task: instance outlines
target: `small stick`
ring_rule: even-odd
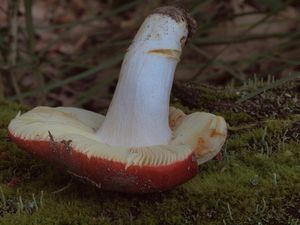
[[[274,181],[274,185],[278,186],[277,185],[278,182],[277,181],[277,174],[275,173],[273,173]]]
[[[11,67],[15,66],[17,57],[18,41],[18,14],[19,0],[11,0],[9,6],[8,15],[9,21],[10,39],[11,37],[10,45],[9,47],[10,51],[8,59],[9,65]],[[16,73],[12,71],[11,72],[11,77],[12,83],[19,101],[21,102],[19,103],[23,103],[23,99],[22,98],[20,89],[18,85],[17,80]]]
[[[230,219],[233,221],[232,213],[229,203],[227,203],[227,207]]]
[[[21,196],[19,196],[19,202],[20,212],[23,212],[24,206],[23,201]]]
[[[264,212],[266,208],[267,207],[266,202],[264,198],[262,198],[263,202],[263,207],[261,211],[262,212]]]
[[[4,206],[6,206],[6,198],[3,191],[2,187],[0,185],[0,190],[1,200]]]
[[[71,177],[71,179],[67,185],[57,190],[52,192],[52,194],[57,194],[64,191],[65,190],[69,188],[72,184],[73,177],[72,179]]]
[[[93,181],[87,177],[83,176],[81,176],[69,170],[67,172],[73,176],[78,178],[82,181],[85,181],[90,183],[94,185],[98,188],[101,189],[101,183],[97,183]]]
[[[40,199],[39,204],[40,202],[40,207],[43,207],[43,201],[44,193],[45,192],[41,191]]]
[[[34,193],[32,193],[32,197],[33,199],[34,205],[37,211],[39,209],[37,203]]]

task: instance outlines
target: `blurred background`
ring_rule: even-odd
[[[108,0],[104,1],[94,0],[0,0],[0,99],[17,101],[31,106],[42,105],[56,106],[58,105],[83,107],[90,110],[101,111],[108,107],[116,84],[122,59],[126,50],[140,25],[144,19],[154,8],[165,5],[173,5],[185,8],[198,22],[197,30],[186,46],[175,76],[175,81],[183,81],[220,86],[241,87],[246,84],[259,81],[263,84],[267,84],[275,80],[287,79],[300,69],[300,0],[186,0],[182,1],[144,0],[129,1],[121,0]]]

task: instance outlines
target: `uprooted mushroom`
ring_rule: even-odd
[[[104,189],[129,192],[144,192],[163,191],[174,187],[189,180],[197,174],[199,165],[214,157],[220,150],[225,140],[227,132],[226,124],[223,118],[209,113],[199,112],[186,115],[180,110],[169,106],[170,93],[175,70],[190,30],[194,23],[192,19],[181,9],[173,7],[160,7],[147,17],[137,33],[125,56],[120,73],[118,84],[106,117],[93,112],[82,109],[69,107],[37,107],[21,115],[19,113],[10,123],[8,128],[11,139],[20,147],[42,158],[55,163],[65,170],[74,175],[89,181]]]

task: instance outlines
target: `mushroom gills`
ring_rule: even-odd
[[[104,117],[95,113],[86,110],[69,107],[61,107],[53,108],[52,107],[41,107],[37,107],[30,111],[20,116],[16,116],[11,122],[9,126],[9,130],[13,135],[25,140],[50,141],[49,132],[52,135],[54,140],[59,143],[66,141],[71,140],[70,146],[75,150],[85,154],[89,157],[100,157],[104,159],[123,163],[127,167],[131,165],[148,166],[155,166],[172,164],[172,163],[186,159],[192,152],[192,149],[187,145],[174,145],[170,146],[166,145],[161,145],[138,148],[134,148],[123,146],[111,146],[103,143],[97,138],[94,128],[102,125]]]
[[[201,164],[213,158],[220,150],[225,141],[227,133],[227,125],[223,118],[209,113],[198,112],[188,115],[184,114],[181,110],[173,107],[170,108],[169,121],[172,132],[172,138],[167,145],[159,145],[139,148],[120,146],[112,146],[102,143],[98,138],[95,132],[95,128],[100,127],[105,117],[87,110],[69,107],[59,107],[55,108],[47,107],[37,107],[32,110],[21,115],[19,113],[11,122],[9,126],[9,130],[13,135],[26,140],[50,141],[49,131],[56,142],[71,140],[71,145],[75,150],[83,153],[90,157],[100,157],[107,160],[117,161],[123,163],[127,168],[132,165],[149,166],[167,165],[185,159],[193,152],[195,153],[198,163]]]

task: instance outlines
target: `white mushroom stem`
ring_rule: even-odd
[[[123,62],[117,87],[106,117],[102,125],[96,134],[102,142],[115,146],[121,146],[140,147],[156,145],[164,145],[168,144],[172,136],[168,121],[169,109],[169,102],[171,89],[175,70],[180,57],[181,51],[188,34],[188,22],[186,17],[182,11],[173,7],[165,7],[148,16],[140,28],[126,54]]]

